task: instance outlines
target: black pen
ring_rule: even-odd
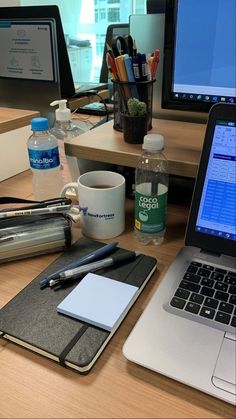
[[[59,284],[63,284],[67,282],[78,278],[82,275],[86,273],[93,272],[113,265],[117,265],[134,260],[141,253],[137,252],[132,252],[128,251],[120,254],[116,254],[111,257],[107,258],[79,267],[62,272],[59,274],[59,278],[55,279],[49,281],[49,286],[54,286]]]

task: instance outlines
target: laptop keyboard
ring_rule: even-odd
[[[176,309],[183,310],[197,316],[200,316],[231,327],[236,327],[236,272],[217,268],[213,266],[200,263],[196,261],[192,261],[189,265],[178,288],[170,302],[170,305]]]

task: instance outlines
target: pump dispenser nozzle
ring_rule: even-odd
[[[60,100],[56,100],[50,103],[50,107],[51,106],[59,105],[58,109],[56,109],[55,113],[57,122],[58,121],[70,121],[71,119],[71,113],[70,109],[66,106],[67,101],[66,99],[62,99]]]

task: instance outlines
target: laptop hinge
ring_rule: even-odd
[[[215,257],[221,257],[221,254],[220,253],[212,252],[209,251],[204,249],[202,249],[201,248],[200,253]]]

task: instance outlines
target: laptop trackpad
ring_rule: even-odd
[[[224,338],[219,354],[216,365],[213,375],[212,380],[213,383],[216,387],[233,394],[236,394],[236,356],[235,358],[236,350],[236,341],[232,339]]]

